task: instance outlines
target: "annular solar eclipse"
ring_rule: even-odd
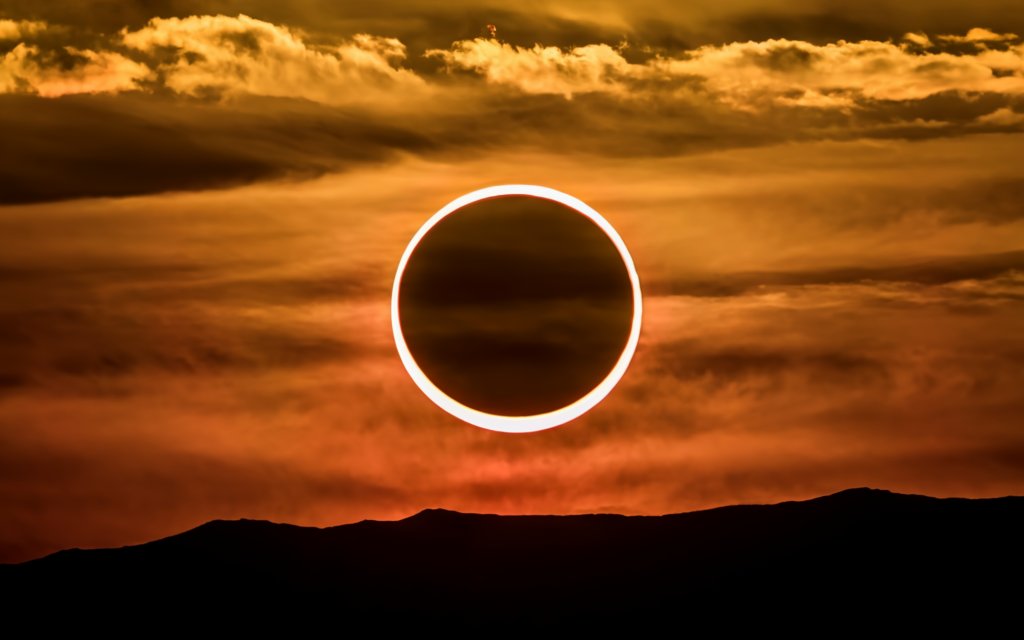
[[[500,185],[474,191],[453,200],[428,219],[410,241],[400,261],[393,286],[391,312],[394,337],[400,358],[413,380],[428,398],[448,413],[475,426],[502,432],[524,433],[552,428],[577,418],[601,402],[624,375],[636,348],[641,327],[642,299],[639,278],[625,243],[607,220],[581,200],[551,188],[529,185]]]

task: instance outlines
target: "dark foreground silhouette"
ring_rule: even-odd
[[[402,626],[426,621],[459,623],[488,622],[682,622],[714,616],[717,624],[750,623],[752,614],[765,622],[806,618],[806,612],[830,612],[832,623],[851,624],[893,616],[904,623],[938,625],[951,616],[1013,619],[1024,601],[1024,497],[977,500],[928,498],[867,489],[854,489],[818,499],[765,506],[737,506],[654,518],[607,515],[553,516],[496,516],[429,510],[396,522],[369,521],[323,529],[255,521],[214,521],[178,535],[142,545],[116,549],[68,550],[18,565],[0,566],[0,585],[10,613],[19,602],[59,606],[87,604],[112,608],[141,607],[176,620],[196,610],[243,611],[248,621],[302,609],[309,615]]]

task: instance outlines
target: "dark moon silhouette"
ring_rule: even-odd
[[[538,415],[565,407],[588,393],[608,375],[627,345],[633,314],[632,288],[627,267],[613,242],[590,218],[560,203],[539,197],[516,195],[482,199],[454,211],[431,228],[411,253],[399,286],[398,298],[400,327],[413,360],[436,387],[461,404],[486,413],[508,416]]]

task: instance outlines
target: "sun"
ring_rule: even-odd
[[[392,289],[391,310],[392,327],[397,350],[404,366],[415,383],[428,398],[449,414],[472,425],[497,432],[520,433],[535,432],[559,426],[582,415],[600,403],[623,377],[633,357],[639,340],[642,317],[642,294],[639,278],[631,256],[622,238],[607,220],[586,203],[568,194],[546,187],[531,185],[510,184],[493,186],[470,192],[448,203],[427,220],[411,239],[399,262]],[[400,312],[400,293],[403,277],[410,259],[424,237],[439,223],[451,214],[477,202],[504,196],[525,196],[553,201],[589,219],[604,233],[617,250],[629,279],[632,302],[632,315],[625,345],[613,367],[601,381],[578,399],[557,409],[531,415],[503,415],[485,412],[466,405],[447,394],[423,371],[411,352],[402,328]]]

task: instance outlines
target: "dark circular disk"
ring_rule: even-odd
[[[506,416],[529,416],[561,409],[584,396],[611,372],[628,342],[633,314],[632,288],[628,270],[614,243],[592,219],[559,202],[535,196],[511,195],[478,200],[449,214],[426,233],[412,252],[400,281],[398,295],[399,321],[408,349],[419,368],[439,389],[462,405],[487,413]]]

